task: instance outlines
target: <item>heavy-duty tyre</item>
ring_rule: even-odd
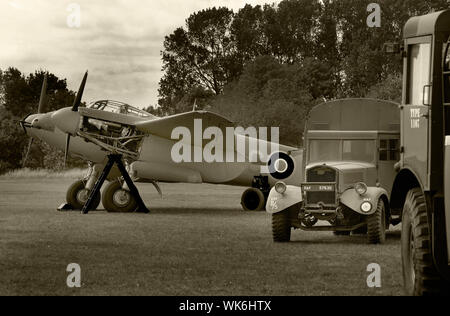
[[[73,207],[74,209],[81,210],[88,199],[90,191],[85,188],[85,182],[81,180],[78,180],[69,187],[66,194],[66,199],[67,203]],[[101,198],[101,194],[99,192],[95,197],[94,203],[92,208],[93,210],[97,209],[100,203]]]
[[[123,189],[122,184],[118,181],[115,181],[108,183],[103,192],[102,197],[102,203],[105,208],[108,212],[120,212],[125,213],[134,212],[137,207],[137,203],[135,199],[130,192]]]
[[[289,210],[285,210],[279,213],[273,214],[272,215],[272,227],[273,241],[276,242],[289,242],[291,238],[291,228],[289,214]]]
[[[256,212],[265,210],[265,204],[266,200],[264,195],[262,191],[260,189],[254,188],[248,188],[242,195],[241,200],[241,204],[243,208],[245,211],[249,211]]]
[[[335,231],[332,233],[336,236],[348,236],[352,233],[349,231]]]
[[[370,244],[381,244],[385,242],[386,236],[386,218],[385,205],[382,199],[379,199],[375,213],[367,217],[367,234],[368,240]]]
[[[367,233],[367,225],[366,225],[364,226],[363,226],[353,231],[352,230],[352,234],[357,235],[366,235]]]
[[[408,192],[403,209],[401,242],[402,248],[402,262],[404,285],[406,294],[412,296],[423,296],[444,294],[448,294],[448,284],[439,275],[434,265],[431,248],[431,234],[428,222],[427,208],[425,198],[420,188],[414,188]]]

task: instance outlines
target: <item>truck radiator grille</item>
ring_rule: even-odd
[[[306,203],[309,205],[322,203],[326,205],[332,205],[336,204],[336,197],[335,192],[307,192],[306,195]]]
[[[336,182],[336,172],[335,170],[328,167],[319,166],[308,170],[307,173],[307,182],[313,183],[314,182],[329,183]]]

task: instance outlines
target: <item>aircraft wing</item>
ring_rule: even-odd
[[[194,112],[189,112],[170,116],[158,119],[138,122],[134,124],[136,129],[144,133],[158,136],[164,138],[171,139],[173,130],[178,127],[185,127],[190,130],[193,135],[194,129],[195,120],[201,120],[200,134],[208,127],[217,127],[225,133],[227,127],[234,127],[233,123],[227,119],[215,113],[204,111],[196,111]]]

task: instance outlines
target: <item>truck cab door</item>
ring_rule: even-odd
[[[399,135],[380,135],[378,142],[378,181],[385,190],[391,195],[392,188],[396,175],[395,169],[395,165],[399,160],[399,150],[400,144]]]
[[[445,207],[446,228],[447,244],[447,254],[450,254],[450,41],[443,46],[445,47],[443,57],[443,78],[442,82],[443,94],[445,122],[445,137],[444,164],[444,185]],[[449,266],[450,264],[450,255],[447,256]]]
[[[430,108],[432,85],[431,79],[432,51],[431,36],[408,39],[405,46],[406,54],[404,60],[406,72],[405,73],[403,101],[404,105],[401,110],[402,130],[402,158],[404,166],[410,166],[417,174],[425,189],[429,189],[429,150],[428,145],[429,141],[429,118],[431,114],[431,106]]]

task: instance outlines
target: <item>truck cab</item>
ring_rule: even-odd
[[[412,18],[404,26],[401,54],[403,58],[403,93],[400,111],[401,119],[401,133],[400,158],[395,168],[398,172],[394,181],[391,199],[391,210],[402,215],[402,262],[405,291],[409,295],[419,295],[440,294],[450,292],[450,155],[450,9]]]
[[[287,186],[281,181],[273,188],[269,196],[267,207],[268,212],[272,214],[274,241],[289,241],[292,227],[309,231],[332,231],[337,235],[348,235],[352,232],[367,233],[370,243],[382,243],[385,239],[385,232],[392,222],[393,216],[389,207],[390,194],[396,173],[394,167],[400,156],[400,128],[399,105],[392,102],[368,99],[346,99],[324,103],[312,109],[307,120],[304,141],[305,148],[304,155],[305,167],[304,178],[300,187]]]

